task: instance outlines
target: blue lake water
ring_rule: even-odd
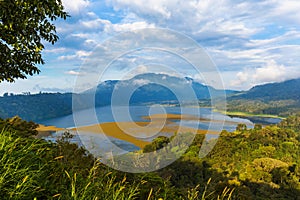
[[[233,118],[213,111],[209,108],[181,107],[163,107],[159,106],[132,106],[128,107],[122,106],[111,108],[110,106],[100,107],[93,109],[82,110],[75,112],[71,115],[38,122],[41,124],[57,126],[57,127],[66,128],[84,126],[101,123],[110,122],[146,121],[141,117],[150,115],[167,113],[172,114],[193,115],[205,120],[175,120],[175,122],[183,126],[207,130],[213,130],[222,131],[220,130],[234,131],[238,123],[245,123],[250,129],[254,124],[249,119],[245,119],[234,117]],[[133,144],[114,138],[108,137],[102,134],[88,133],[81,134],[73,133],[76,137],[72,140],[80,145],[84,145],[91,153],[96,154],[100,152],[112,152],[116,154],[126,153],[126,151],[132,151],[140,149]],[[273,119],[265,118],[266,123],[277,123],[278,119]],[[60,133],[57,133],[47,139],[54,140]],[[208,139],[218,136],[215,135],[207,135]]]

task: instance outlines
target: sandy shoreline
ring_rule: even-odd
[[[73,131],[82,132],[86,132],[99,133],[125,141],[129,142],[141,148],[150,143],[149,141],[146,141],[142,138],[148,138],[157,135],[161,133],[172,135],[176,132],[186,133],[191,132],[197,134],[218,134],[218,132],[196,129],[188,127],[179,126],[174,123],[167,123],[163,126],[159,123],[152,122],[151,124],[148,122],[109,122],[107,123],[97,124],[89,126],[80,127],[71,129]]]
[[[204,122],[208,122],[213,121],[215,123],[222,123],[224,122],[228,124],[238,124],[238,122],[236,122],[225,120],[226,121],[218,120],[215,119],[213,120],[206,118],[200,118],[196,116],[192,115],[188,115],[174,114],[153,114],[155,115],[148,116],[144,116],[141,118],[148,120],[165,120],[163,119],[170,120],[192,120]],[[247,123],[246,123],[246,125],[251,125]]]
[[[36,130],[39,132],[44,132],[51,131],[49,132],[53,131],[52,132],[63,130],[65,129],[63,128],[59,128],[55,126],[48,126],[42,125],[40,124],[38,128]]]
[[[173,114],[152,114],[154,115],[146,116],[141,117],[144,119],[151,120],[151,119],[154,120],[162,120],[160,119],[175,120],[203,120],[202,118],[199,118],[193,115],[189,115]]]

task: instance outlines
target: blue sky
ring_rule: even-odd
[[[24,92],[64,92],[73,90],[77,76],[89,75],[80,69],[84,62],[89,59],[96,46],[124,32],[129,32],[145,28],[166,28],[188,36],[197,42],[209,55],[216,65],[223,80],[224,87],[229,89],[246,90],[257,84],[282,81],[300,77],[300,0],[250,0],[246,1],[234,0],[123,0],[63,0],[64,7],[71,16],[66,21],[60,20],[55,22],[60,40],[53,46],[47,44],[43,54],[46,64],[40,67],[41,73],[25,80],[18,80],[14,83],[1,83],[0,94],[7,92],[19,93]],[[155,71],[159,72],[160,66],[168,66],[179,70],[179,63],[184,66],[179,60],[168,58],[167,54],[156,52],[146,51],[126,55],[117,62],[124,68],[112,67],[101,80],[110,79],[118,79],[131,76],[132,70],[126,69],[126,63],[133,62],[137,72],[150,72]],[[190,70],[181,70],[180,73],[203,82],[201,78]],[[156,65],[146,65],[144,60],[156,59]],[[86,89],[91,85],[86,84]]]

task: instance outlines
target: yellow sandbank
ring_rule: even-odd
[[[141,117],[148,120],[154,119],[153,120],[169,119],[167,120],[178,120],[182,119],[183,120],[198,120],[200,119],[195,116],[191,115],[187,115],[173,114],[152,114],[154,115],[146,116]]]
[[[56,131],[65,130],[63,128],[59,128],[54,126],[50,126],[40,125],[39,126],[36,130],[39,132],[45,132],[52,131]]]
[[[175,132],[182,133],[186,133],[190,132],[196,134],[220,134],[216,131],[211,131],[192,128],[190,127],[180,126],[171,120],[205,120],[210,121],[207,119],[202,119],[192,115],[168,114],[153,114],[155,115],[141,117],[151,121],[147,122],[110,122],[85,126],[69,129],[70,130],[79,132],[79,134],[83,134],[86,132],[104,134],[111,137],[126,141],[135,145],[142,148],[151,142],[145,140],[145,139],[158,136],[161,133],[173,135]],[[64,128],[60,128],[53,126],[48,126],[40,125],[37,129],[40,133],[44,133],[48,132],[65,130]]]
[[[222,123],[233,124],[238,124],[241,122],[236,122],[227,120],[223,121],[224,120],[218,120],[206,118],[200,118],[194,115],[189,115],[171,114],[154,114],[149,116],[144,116],[141,118],[148,120],[165,120],[165,119],[170,121],[171,120],[194,120],[204,122]],[[242,122],[245,123],[247,125],[252,125],[249,123]]]
[[[83,134],[85,132],[99,133],[125,141],[129,142],[141,148],[150,143],[150,142],[140,140],[136,138],[131,135],[127,134],[122,130],[120,128],[118,125],[118,123],[123,123],[123,124],[127,122],[121,122],[115,123],[117,122],[108,122],[110,123],[95,124],[95,125],[79,127],[71,129],[71,130],[81,132],[82,130]],[[127,126],[130,128],[134,122],[128,122]]]
[[[35,129],[38,131],[38,135],[35,137],[40,138],[51,136],[52,133],[57,131],[64,130],[63,128],[59,128],[54,126],[51,126],[39,125],[38,128]]]
[[[150,143],[149,141],[144,141],[142,137],[147,138],[152,137],[150,136],[155,136],[160,133],[168,133],[172,135],[176,132],[186,133],[191,132],[197,134],[208,134],[206,133],[214,134],[218,134],[218,132],[196,129],[188,127],[179,126],[174,123],[167,123],[163,126],[161,126],[161,123],[153,122],[111,122],[75,128],[71,130],[85,133],[84,132],[100,133],[112,137],[129,142],[141,148]]]

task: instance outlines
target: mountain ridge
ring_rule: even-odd
[[[26,120],[32,120],[36,121],[64,116],[72,113],[72,97],[79,100],[81,103],[80,109],[86,109],[86,104],[85,97],[89,95],[90,99],[95,97],[95,107],[110,105],[114,90],[121,96],[130,90],[134,91],[129,100],[129,104],[162,103],[168,102],[176,104],[178,96],[182,96],[182,100],[191,100],[189,94],[191,88],[195,91],[195,95],[198,100],[208,100],[212,96],[217,97],[224,94],[228,95],[229,111],[244,111],[256,113],[256,110],[246,110],[240,107],[246,107],[253,104],[254,108],[258,101],[258,105],[265,108],[258,111],[259,113],[276,114],[278,110],[283,110],[287,107],[293,109],[300,107],[300,86],[300,79],[294,79],[280,83],[272,83],[256,86],[245,92],[240,92],[229,90],[222,91],[198,82],[189,77],[180,78],[163,74],[147,73],[149,74],[141,74],[126,80],[108,80],[101,83],[95,88],[87,90],[80,94],[66,93],[44,93],[29,95],[17,95],[0,97],[0,118],[8,118],[17,115]],[[128,106],[128,102],[122,102],[123,98],[119,98],[118,103],[124,103]],[[274,105],[267,107],[271,101]]]
[[[298,79],[292,79],[280,82],[270,83],[259,85],[257,85],[253,87],[249,90],[233,97],[231,98],[236,98],[257,99],[262,99],[267,101],[270,100],[284,100],[288,99],[299,100],[300,98],[300,78],[296,78]]]
[[[275,83],[269,83],[261,85],[254,86],[249,90],[232,96],[227,99],[227,111],[232,112],[240,112],[256,114],[269,114],[276,115],[284,117],[294,114],[300,113],[300,78],[296,78],[298,79],[293,79]]]

